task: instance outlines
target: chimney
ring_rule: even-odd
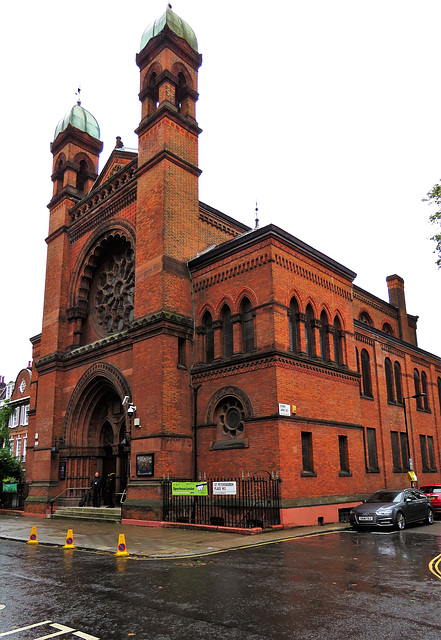
[[[416,331],[416,321],[417,317],[407,315],[404,287],[404,280],[396,274],[386,277],[389,296],[389,303],[398,308],[399,329],[400,333],[399,337],[404,341],[417,346]]]

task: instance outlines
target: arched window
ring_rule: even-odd
[[[389,335],[393,335],[393,331],[391,325],[387,322],[383,324],[382,331],[387,334]]]
[[[395,403],[394,383],[393,378],[392,365],[390,359],[386,357],[385,362],[385,373],[387,393],[387,400],[391,403]]]
[[[176,102],[176,106],[178,109],[178,111],[181,111],[182,103],[187,88],[186,84],[186,80],[184,75],[181,71],[178,74],[178,84],[176,88],[176,92],[175,96]]]
[[[438,393],[440,409],[440,414],[441,412],[441,378],[439,377],[438,376],[437,383],[438,389]]]
[[[373,397],[372,390],[371,378],[370,367],[370,360],[369,355],[366,349],[362,349],[361,354],[361,363],[362,385],[362,395],[369,397]]]
[[[421,409],[423,408],[423,404],[421,396],[420,397],[421,392],[420,375],[418,370],[414,369],[413,375],[414,381],[414,385],[415,395],[419,397],[416,398],[417,406],[417,408]]]
[[[63,165],[64,156],[65,155],[61,154],[58,159],[56,166],[57,177],[56,180],[56,190],[55,188],[56,193],[58,193],[62,190],[63,186],[63,176],[61,172]]]
[[[356,359],[357,373],[359,373],[360,375],[361,370],[360,363],[360,359],[359,352],[358,348],[355,349],[356,353]],[[360,396],[362,393],[362,382],[360,377],[359,379],[359,386]]]
[[[402,382],[401,367],[399,362],[395,360],[394,367],[395,388],[396,390],[396,402],[401,405],[403,404],[402,386]]]
[[[298,310],[299,310],[297,302],[295,298],[292,298],[290,303],[289,318],[289,341],[290,349],[295,352],[298,351],[298,324],[297,320],[298,316]]]
[[[369,326],[373,326],[373,322],[370,316],[367,312],[361,312],[359,316],[359,321]]]
[[[148,85],[148,115],[152,115],[156,110],[158,106],[159,102],[159,86],[157,82],[157,75],[154,71],[150,77]]]
[[[252,310],[251,303],[248,298],[244,298],[242,302],[241,308],[242,316],[243,338],[243,347],[244,353],[251,353],[254,349],[254,323],[253,314]]]
[[[328,333],[328,319],[325,311],[322,311],[320,318],[320,358],[326,361],[329,360],[329,342],[328,338],[329,334]]]
[[[425,394],[424,397],[421,398],[424,410],[429,412],[428,393],[427,377],[426,372],[422,371],[421,376],[421,383],[422,393]]]
[[[223,331],[224,354],[225,358],[227,358],[233,355],[233,325],[231,319],[231,311],[227,304],[222,309]]]
[[[203,325],[205,329],[205,359],[208,364],[214,360],[214,335],[212,323],[212,317],[210,313],[206,311],[203,317]]]
[[[79,166],[79,170],[77,176],[77,182],[76,186],[79,192],[84,192],[86,182],[88,175],[88,169],[87,164],[85,160],[81,160]]]
[[[313,324],[314,318],[313,311],[311,305],[308,305],[306,309],[306,324],[305,328],[306,350],[306,354],[310,357],[315,357],[315,340]]]
[[[336,365],[340,366],[342,363],[342,347],[341,326],[340,319],[336,316],[333,323],[334,331],[334,358]]]

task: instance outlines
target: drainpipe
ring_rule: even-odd
[[[198,391],[201,385],[194,386],[193,379],[194,354],[195,344],[196,325],[195,316],[195,310],[194,291],[192,275],[187,261],[187,266],[189,274],[191,289],[193,324],[193,330],[191,354],[191,359],[189,371],[190,377],[190,387],[192,394],[193,412],[191,429],[192,427],[192,438],[193,454],[192,467],[193,477],[196,482],[198,480],[197,449],[197,414],[198,416],[197,405]]]

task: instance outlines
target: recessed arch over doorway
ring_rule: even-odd
[[[68,405],[64,425],[64,432],[60,444],[60,461],[64,460],[66,469],[65,480],[66,487],[88,487],[94,474],[97,470],[103,478],[104,486],[107,476],[111,473],[115,473],[116,479],[115,487],[116,493],[121,493],[126,488],[129,450],[121,445],[126,430],[125,413],[122,403],[123,396],[131,396],[130,386],[121,372],[113,365],[106,363],[96,363],[85,372],[76,385]]]

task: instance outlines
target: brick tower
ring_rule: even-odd
[[[133,398],[149,398],[143,410],[143,423],[157,426],[141,440],[133,440],[133,450],[147,446],[149,450],[155,450],[155,465],[162,473],[188,477],[191,473],[191,397],[188,392],[190,381],[185,365],[190,357],[193,324],[190,279],[186,262],[202,248],[199,235],[198,166],[198,136],[200,132],[195,119],[195,105],[197,98],[197,72],[201,62],[195,34],[168,6],[164,15],[144,32],[137,60],[140,71],[140,97],[143,114],[137,132],[139,137],[136,224],[137,236],[135,320],[144,318],[146,337],[133,345]],[[179,350],[182,366],[176,365]]]

